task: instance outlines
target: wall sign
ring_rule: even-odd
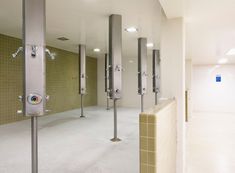
[[[216,82],[219,83],[220,83],[222,79],[221,76],[222,75],[216,75]]]

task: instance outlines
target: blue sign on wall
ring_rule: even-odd
[[[217,75],[216,78],[216,82],[221,82],[222,78],[221,80],[221,75]]]

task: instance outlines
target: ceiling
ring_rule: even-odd
[[[223,58],[227,58],[229,64],[235,64],[235,56],[225,56],[229,49],[235,48],[235,8],[235,0],[174,0],[176,1],[168,0],[159,0],[163,8],[165,13],[168,18],[184,17],[185,21],[186,37],[186,59],[192,59],[194,64],[217,64],[219,60]]]
[[[108,17],[112,14],[121,14],[123,18],[123,55],[127,56],[137,57],[137,37],[147,37],[149,42],[153,42],[155,45],[155,49],[159,47],[160,38],[161,20],[162,13],[160,3],[156,0],[59,0],[46,0],[46,37],[47,45],[74,52],[78,52],[78,44],[87,44],[87,54],[96,57],[104,56],[108,48]],[[16,0],[0,0],[0,33],[19,38],[22,36],[22,1]],[[138,33],[127,33],[124,29],[131,26],[134,26],[138,28]],[[71,39],[64,42],[57,40],[57,38],[62,36]],[[94,53],[93,48],[101,48],[101,53]]]
[[[235,0],[185,0],[185,10],[186,34],[186,52],[187,58],[191,58],[194,64],[216,64],[220,58],[228,58],[228,63],[233,64],[235,63],[235,56],[226,56],[226,54],[231,48],[235,48]]]
[[[87,44],[87,54],[91,56],[98,57],[104,56],[108,48],[108,16],[111,14],[120,14],[123,16],[123,55],[133,59],[137,57],[137,37],[147,37],[149,42],[155,43],[155,48],[159,48],[160,41],[161,19],[162,15],[161,6],[163,7],[165,13],[168,18],[184,17],[186,26],[186,59],[192,59],[194,64],[216,64],[220,58],[228,58],[230,64],[235,63],[235,57],[226,56],[226,52],[232,48],[235,48],[235,5],[234,0],[161,0],[155,0],[66,0],[46,0],[47,10],[46,14],[47,18],[46,35],[47,45],[74,52],[78,51],[78,44]],[[21,10],[22,2],[18,0],[0,0],[1,4],[0,9],[0,33],[16,37],[21,38],[22,23]],[[124,29],[131,26],[137,26],[139,33],[126,33]],[[63,36],[69,38],[69,41],[62,42],[56,39]],[[97,47],[101,49],[101,53],[94,53],[93,49]]]

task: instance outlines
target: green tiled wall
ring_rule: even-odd
[[[46,69],[47,94],[50,95],[50,99],[47,105],[47,109],[52,111],[50,113],[62,112],[67,110],[79,108],[80,106],[80,96],[78,93],[78,54],[54,48],[49,47],[50,51],[56,54],[56,60],[51,60],[47,58]],[[0,124],[4,124],[21,120],[26,119],[21,115],[16,114],[16,111],[22,109],[22,104],[17,99],[18,95],[22,95],[23,89],[23,73],[22,54],[16,59],[11,59],[11,54],[16,51],[17,48],[22,45],[21,40],[0,34]],[[84,105],[87,106],[97,105],[97,59],[89,57],[87,59],[87,94],[84,98]]]

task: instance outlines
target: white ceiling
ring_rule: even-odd
[[[186,0],[185,7],[186,34],[186,52],[187,58],[191,58],[195,64],[213,64],[217,63],[219,59],[224,58],[228,58],[230,64],[235,63],[235,57],[226,56],[226,52],[232,48],[235,48],[235,0]]]
[[[123,55],[133,56],[133,58],[137,57],[137,37],[147,37],[149,42],[153,42],[156,48],[159,47],[161,19],[161,7],[157,0],[58,0],[46,0],[46,4],[47,8],[46,13],[47,18],[46,35],[47,44],[59,48],[74,52],[77,52],[78,47],[77,46],[79,43],[86,44],[88,55],[98,57],[107,52],[108,42],[108,17],[112,14],[121,14],[123,17]],[[22,19],[21,15],[22,11],[22,1],[16,0],[0,0],[0,33],[16,37],[21,38]],[[140,32],[132,34],[125,32],[124,29],[131,26],[136,26]],[[69,38],[71,40],[64,42],[55,39],[62,36]],[[97,47],[101,49],[102,53],[94,53],[92,50]]]
[[[137,37],[147,37],[150,42],[154,42],[156,48],[159,48],[160,33],[161,25],[161,7],[157,0],[66,0],[47,0],[47,32],[46,37],[48,45],[67,50],[77,52],[77,44],[82,43],[87,45],[88,55],[101,57],[107,51],[108,43],[108,16],[111,14],[121,14],[123,18],[123,55],[136,58],[137,54]],[[186,57],[193,60],[193,64],[216,64],[219,59],[226,57],[229,59],[229,63],[235,63],[235,57],[229,57],[225,55],[228,50],[235,47],[235,0],[229,0],[159,0],[168,18],[184,16],[186,23]],[[21,14],[21,1],[17,0],[0,0],[0,33],[20,38],[21,36],[21,25],[22,21]],[[126,33],[124,29],[130,26],[136,26],[140,31],[134,34]],[[71,40],[64,42],[58,41],[57,38],[62,36],[68,37]],[[97,54],[91,50],[96,47],[101,48],[102,52]]]
[[[235,48],[235,0],[173,0],[159,0],[168,18],[183,17],[185,18],[186,28],[186,59],[192,59],[194,64],[216,64],[220,58],[228,58],[230,64],[235,63],[235,57],[226,56],[226,52],[232,48]]]

